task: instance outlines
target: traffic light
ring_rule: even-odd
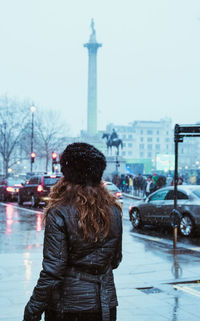
[[[31,163],[34,163],[35,157],[36,156],[35,152],[32,152],[31,155]]]
[[[52,152],[52,172],[54,172],[54,168],[55,169],[54,167],[56,163],[57,165],[57,153],[56,152]]]
[[[55,164],[57,163],[57,153],[53,152],[52,153],[52,163]]]

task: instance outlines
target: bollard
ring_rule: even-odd
[[[170,223],[173,229],[173,248],[176,249],[177,239],[177,235],[178,229],[182,216],[180,212],[178,210],[174,209],[173,209],[170,215]]]

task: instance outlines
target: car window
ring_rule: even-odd
[[[196,196],[200,198],[200,189],[197,189],[193,190],[193,192]]]
[[[162,190],[155,193],[155,194],[150,197],[149,198],[150,203],[151,201],[164,200],[166,195],[168,192],[168,190]]]
[[[111,185],[108,184],[106,185],[105,185],[108,190],[111,191],[116,191],[116,192],[120,190],[114,185],[112,185],[110,184]]]
[[[44,185],[55,185],[56,183],[60,178],[60,175],[59,177],[57,176],[53,177],[49,176],[50,177],[44,177]]]
[[[34,177],[29,180],[29,185],[36,184],[38,184],[38,177]]]
[[[177,199],[181,200],[182,199],[188,199],[188,196],[184,193],[180,191],[177,191]],[[170,190],[167,194],[165,198],[165,200],[174,200],[174,190]]]
[[[21,184],[23,181],[24,180],[19,177],[9,177],[7,180],[7,184],[11,186],[18,185],[20,184],[21,186]]]

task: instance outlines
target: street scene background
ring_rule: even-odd
[[[22,321],[24,307],[30,296],[38,278],[41,269],[44,227],[42,220],[44,209],[49,199],[50,191],[62,175],[59,162],[61,154],[68,144],[76,142],[85,142],[93,145],[104,153],[107,163],[103,176],[104,184],[123,206],[123,261],[114,273],[119,303],[117,321],[165,321],[198,321],[200,312],[200,162],[200,121],[198,112],[200,103],[199,81],[200,67],[200,5],[198,0],[143,0],[139,1],[127,0],[84,0],[67,1],[39,0],[1,1],[0,34],[1,38],[0,111],[0,321]],[[185,126],[193,133],[187,137],[179,133],[178,148],[175,153],[176,124]],[[175,206],[177,211],[175,218],[171,215]]]

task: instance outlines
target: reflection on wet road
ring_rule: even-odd
[[[0,236],[1,240],[0,245],[0,253],[9,251],[9,253],[16,252],[20,252],[29,249],[37,248],[42,245],[43,231],[42,232],[43,226],[42,220],[43,214],[41,210],[33,210],[25,208],[19,207],[15,204],[11,203],[1,203],[0,208]]]
[[[29,206],[24,207],[20,206],[16,203],[0,203],[0,236],[1,240],[0,247],[0,252],[13,251],[20,251],[24,249],[32,249],[40,247],[43,242],[43,231],[44,227],[42,222],[43,212],[43,208],[33,209]],[[157,228],[149,226],[148,227],[144,227],[140,230],[133,230],[131,223],[129,220],[128,210],[132,200],[124,198],[123,217],[124,224],[127,224],[130,228],[130,233],[136,237],[148,240],[167,244],[171,244],[173,239],[173,234],[172,230]],[[200,235],[196,235],[191,238],[186,238],[179,235],[178,238],[178,242],[182,244],[185,248],[200,252]]]

